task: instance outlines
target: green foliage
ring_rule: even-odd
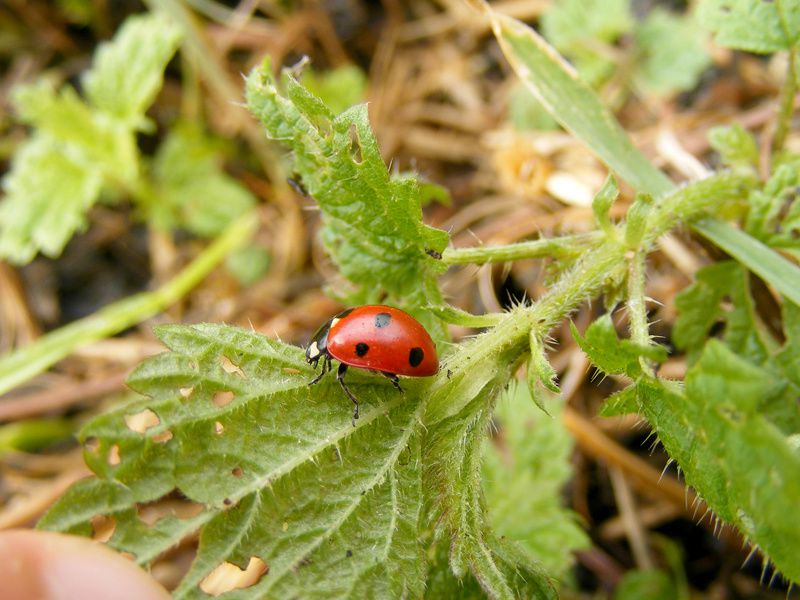
[[[705,346],[700,358],[687,375],[685,389],[665,381],[641,381],[638,388],[642,409],[670,455],[681,466],[688,484],[693,486],[722,521],[732,523],[754,544],[758,546],[791,581],[800,579],[800,528],[793,519],[788,518],[800,501],[800,482],[794,475],[800,468],[800,456],[786,434],[763,411],[764,406],[774,405],[776,399],[786,399],[784,383],[768,371],[736,355],[721,342],[712,339]],[[789,405],[783,408],[794,413],[795,434],[797,429],[796,389]]]
[[[763,54],[767,54],[795,47],[800,37],[800,3],[796,0],[767,1],[763,0],[700,0],[698,21],[715,34],[715,42],[722,46]]]
[[[634,36],[639,57],[634,74],[634,81],[644,89],[656,94],[666,94],[689,90],[695,87],[703,71],[711,65],[711,58],[706,50],[705,36],[696,19],[689,16],[678,16],[662,9],[654,9],[635,30]]]
[[[757,145],[754,136],[738,124],[729,126],[712,128],[708,134],[709,141],[713,149],[718,153],[723,164],[728,167],[753,169],[757,167],[759,158]]]
[[[326,106],[335,114],[343,112],[350,107],[363,101],[366,93],[367,79],[363,71],[355,65],[347,65],[329,71],[319,72],[309,68],[303,72],[302,80],[303,86],[313,94],[319,97]]]
[[[268,63],[248,76],[246,90],[248,106],[264,125],[270,137],[279,141],[293,151],[294,167],[307,191],[318,202],[323,218],[322,240],[341,273],[361,288],[361,293],[350,301],[376,301],[388,293],[394,303],[412,307],[442,304],[435,278],[444,268],[441,262],[431,257],[428,252],[442,253],[448,241],[447,233],[422,224],[421,206],[425,197],[416,178],[409,175],[391,176],[387,171],[369,124],[366,105],[355,106],[336,116],[321,100],[299,84],[290,71],[284,69],[280,91]],[[420,314],[423,322],[439,330],[437,337],[444,337],[444,331],[428,316]]]
[[[20,264],[29,262],[39,250],[49,256],[57,256],[74,233],[86,227],[86,212],[100,197],[102,190],[114,194],[136,187],[139,171],[135,134],[146,125],[144,112],[160,86],[163,71],[180,42],[180,31],[172,24],[157,16],[140,16],[129,19],[114,41],[102,46],[83,82],[88,102],[83,101],[70,86],[58,91],[45,82],[20,87],[14,92],[13,100],[20,118],[34,128],[35,132],[16,154],[10,172],[2,183],[7,195],[0,206],[0,256]]]
[[[614,0],[610,2],[595,0],[566,0],[554,4],[542,15],[542,33],[550,43],[572,61],[583,80],[595,87],[601,85],[620,69],[629,70],[633,81],[644,90],[657,94],[667,94],[690,89],[696,85],[700,75],[711,63],[705,44],[704,34],[691,15],[677,15],[661,9],[652,10],[642,22],[636,22],[633,17],[629,0]],[[609,51],[603,52],[603,46],[609,48],[626,35],[630,35],[634,46],[629,50],[635,61],[630,65],[620,65],[613,60]]]
[[[224,146],[188,123],[174,127],[160,147],[154,161],[153,170],[155,193],[153,200],[145,205],[149,221],[167,230],[183,228],[201,237],[214,237],[232,222],[250,209],[255,203],[254,197],[246,187],[224,172],[222,168]]]
[[[561,52],[573,61],[584,80],[593,85],[598,85],[608,78],[615,66],[614,62],[598,53],[596,49],[598,44],[613,44],[622,35],[630,32],[634,24],[629,5],[629,0],[566,0],[554,4],[542,16],[541,22],[543,35]]]
[[[800,252],[800,200],[798,200],[798,191],[800,184],[800,157],[795,157],[791,160],[787,160],[778,166],[762,189],[751,192],[748,199],[748,212],[744,224],[746,232],[770,246]]]
[[[677,591],[674,583],[666,572],[655,569],[628,571],[614,591],[613,600],[675,600],[677,596]]]
[[[0,456],[15,451],[21,451],[30,452],[40,450],[57,443],[71,440],[76,428],[72,422],[66,419],[29,419],[0,426]]]
[[[83,85],[90,105],[131,128],[142,128],[144,112],[154,99],[162,84],[163,71],[179,45],[182,35],[179,28],[157,16],[129,18],[116,35],[113,43],[102,44],[94,57],[93,68],[84,76]]]
[[[625,374],[634,379],[638,377],[643,373],[639,358],[643,357],[656,362],[664,362],[667,357],[666,349],[662,346],[653,345],[645,346],[638,344],[626,339],[619,339],[610,314],[607,313],[593,322],[586,330],[585,336],[581,336],[574,324],[570,322],[570,328],[573,336],[581,348],[587,355],[593,364],[604,374]]]
[[[571,437],[560,420],[558,406],[554,401],[548,403],[552,418],[535,409],[525,385],[512,384],[497,404],[495,418],[500,428],[498,434],[486,440],[483,476],[489,516],[497,532],[517,542],[539,561],[549,574],[558,579],[562,578],[573,563],[572,552],[589,547],[589,540],[577,521],[576,515],[561,506],[560,498],[561,490],[571,476],[570,458],[573,444]]]
[[[270,566],[269,575],[248,591],[248,597],[301,595],[305,597],[393,597],[421,595],[424,571],[418,535],[421,503],[419,400],[416,386],[407,384],[404,396],[374,376],[351,379],[352,390],[364,398],[359,428],[352,428],[348,403],[331,377],[310,388],[307,384],[312,375],[301,350],[239,329],[215,325],[197,325],[192,327],[164,326],[156,331],[171,351],[146,361],[131,375],[128,385],[146,396],[97,418],[80,432],[81,441],[92,440],[85,458],[99,478],[83,482],[46,516],[39,526],[63,531],[86,532],[93,513],[113,517],[117,524],[110,546],[134,553],[138,561],[145,564],[189,532],[201,530],[199,556],[174,596],[197,596],[196,587],[222,560],[245,565],[250,556],[258,556]],[[166,518],[149,527],[139,519],[135,504],[155,501],[176,489],[204,509],[191,519]],[[158,424],[141,433],[127,427],[126,417],[150,410],[158,416]],[[108,459],[113,447],[119,453],[119,465]],[[371,394],[363,394],[369,379]]]

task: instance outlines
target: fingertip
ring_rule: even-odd
[[[26,530],[0,533],[0,581],[14,582],[5,589],[15,590],[8,600],[64,600],[78,598],[85,600],[165,600],[170,597],[165,589],[136,564],[105,546],[89,539],[48,532]]]

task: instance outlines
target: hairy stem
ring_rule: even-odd
[[[468,248],[449,248],[444,251],[441,259],[447,264],[479,264],[503,262],[535,258],[563,258],[574,257],[585,251],[587,247],[598,245],[604,234],[600,230],[588,233],[566,236],[550,239],[540,239],[508,245],[494,246],[484,246]]]

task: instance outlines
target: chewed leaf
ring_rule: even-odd
[[[349,384],[363,404],[357,428],[352,427],[349,402],[332,378],[309,388],[312,373],[300,350],[247,331],[221,325],[165,326],[156,331],[171,351],[145,361],[129,378],[129,385],[146,396],[119,407],[89,423],[79,435],[86,445],[86,461],[97,476],[78,484],[42,519],[41,527],[90,535],[95,518],[113,519],[114,529],[107,543],[147,564],[186,536],[200,533],[200,549],[194,564],[176,592],[176,597],[196,597],[201,589],[217,590],[226,585],[223,571],[239,574],[230,585],[240,588],[237,597],[418,597],[422,592],[425,563],[418,537],[421,508],[421,432],[419,421],[421,406],[410,384],[402,396],[380,378],[355,374]],[[147,520],[143,509],[175,494],[197,507],[185,514]]]
[[[398,296],[411,295],[438,304],[438,298],[427,298],[435,277],[444,267],[431,254],[441,254],[449,240],[446,232],[423,225],[421,208],[423,191],[417,181],[408,175],[390,177],[369,124],[366,105],[358,105],[335,117],[322,101],[303,88],[288,71],[284,72],[281,92],[267,64],[252,72],[247,81],[247,100],[249,108],[262,122],[271,138],[278,140],[293,150],[294,166],[308,192],[318,203],[322,211],[324,227],[322,233],[324,243],[343,274],[375,295],[382,289]]]
[[[124,24],[112,42],[102,45],[97,52],[92,68],[86,75],[83,81],[87,96],[93,106],[132,126],[140,126],[144,118],[144,113],[161,87],[164,69],[177,49],[182,37],[181,29],[161,15],[132,16]]]

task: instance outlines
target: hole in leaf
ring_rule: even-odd
[[[204,504],[191,502],[169,495],[155,501],[137,505],[137,512],[138,518],[146,525],[151,527],[163,518],[172,517],[179,519],[189,519],[196,516],[204,510]]]
[[[235,396],[233,392],[229,391],[221,391],[215,393],[213,399],[214,404],[219,407],[223,407],[231,403]]]
[[[120,464],[121,460],[120,453],[120,449],[118,444],[114,444],[110,449],[108,454],[107,461],[109,465],[115,466]]]
[[[184,388],[180,388],[179,392],[183,398],[188,398],[190,397],[192,393],[194,388],[192,387],[188,387]]]
[[[140,433],[144,433],[146,430],[159,424],[161,419],[150,409],[146,409],[141,412],[123,416],[127,427],[133,431]]]
[[[231,472],[233,476],[237,478],[241,478],[243,475],[243,470],[239,467],[235,467]]]
[[[263,576],[269,572],[269,567],[264,561],[257,557],[253,556],[244,570],[232,563],[226,561],[221,563],[200,582],[200,589],[207,594],[217,596],[235,589],[241,589],[250,587],[258,582]]]
[[[360,164],[363,160],[361,151],[361,147],[356,126],[352,125],[349,130],[350,144],[350,154],[354,161],[355,162]]]
[[[224,430],[224,426],[221,422],[217,421],[216,421],[214,425],[214,429],[216,434],[218,435],[222,434]]]
[[[100,442],[98,438],[94,436],[91,436],[85,439],[84,445],[86,450],[90,452],[95,453],[99,450],[100,446]]]
[[[155,435],[151,438],[154,442],[159,443],[165,443],[172,439],[173,437],[172,431],[168,429]]]
[[[232,505],[233,503],[233,501],[229,498],[224,498],[223,500],[223,504],[228,507]]]
[[[242,377],[245,376],[243,372],[240,367],[231,361],[227,356],[221,355],[220,358],[220,364],[223,369],[226,373],[235,373]]]
[[[92,535],[92,539],[105,543],[111,538],[115,530],[117,522],[114,518],[104,515],[96,515],[91,519]]]

